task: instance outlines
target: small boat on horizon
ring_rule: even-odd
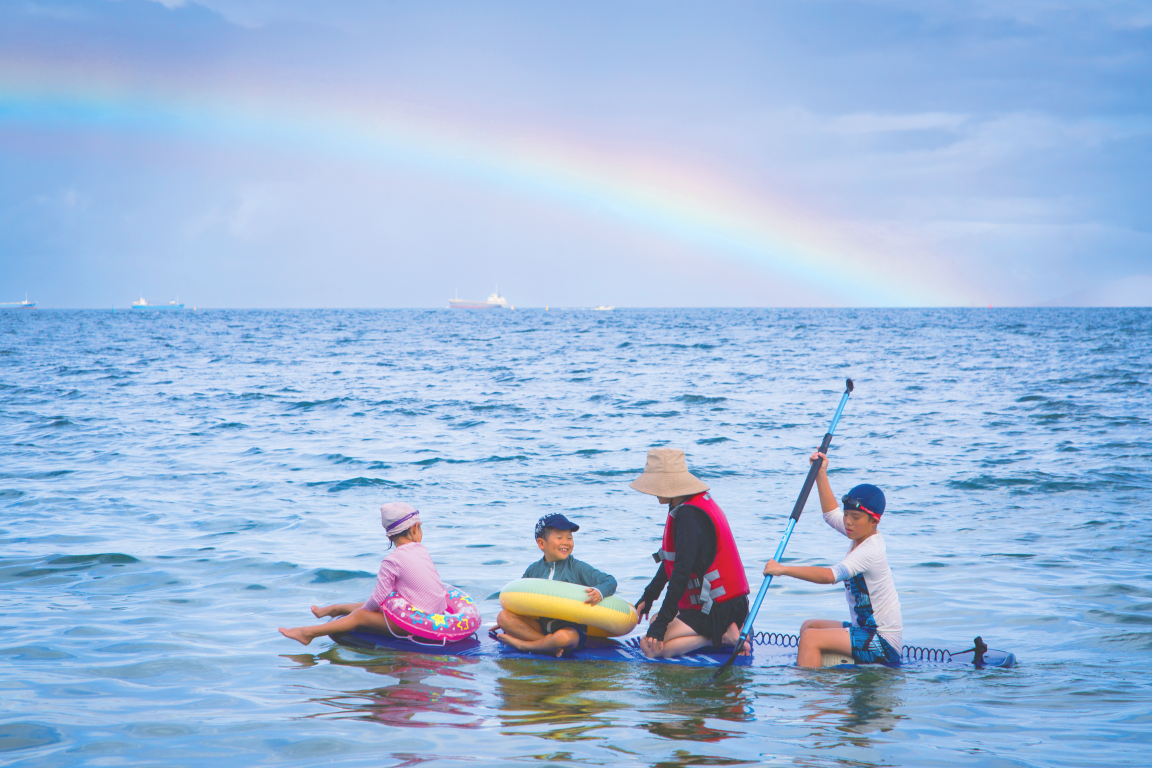
[[[141,296],[138,300],[133,302],[131,308],[134,310],[183,310],[185,306],[183,303],[178,303],[178,298],[165,304],[150,304]]]
[[[486,301],[477,301],[455,298],[449,299],[449,307],[453,309],[510,309],[511,307],[506,298],[499,295],[497,285],[497,290],[490,294]]]
[[[593,311],[612,311],[616,308],[613,304],[612,306],[599,305],[595,307],[594,306]]]
[[[31,309],[37,307],[37,302],[33,301],[29,301],[27,293],[25,299],[23,302],[0,302],[0,309]]]

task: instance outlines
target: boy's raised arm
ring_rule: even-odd
[[[833,511],[839,507],[839,503],[832,490],[827,476],[827,472],[829,464],[826,454],[816,451],[810,458],[810,463],[822,458],[822,462],[818,472],[816,481],[822,509],[825,513]]]

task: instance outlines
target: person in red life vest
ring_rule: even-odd
[[[661,550],[653,555],[660,565],[655,576],[636,605],[638,615],[646,617],[666,585],[667,593],[659,612],[650,621],[647,635],[641,641],[641,649],[648,657],[674,657],[708,646],[735,646],[749,610],[749,584],[727,518],[708,492],[708,486],[688,471],[684,452],[670,447],[649,450],[644,471],[629,487],[655,497],[668,508]],[[740,655],[747,655],[750,650],[746,644]]]

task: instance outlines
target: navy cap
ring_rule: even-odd
[[[535,528],[535,538],[542,538],[544,529],[550,527],[559,530],[564,530],[579,531],[579,526],[573,523],[562,514],[558,513],[551,513],[540,518],[537,522]]]
[[[842,499],[846,510],[857,507],[869,513],[878,521],[883,514],[886,504],[884,493],[877,487],[870,484],[861,484],[852,488]]]

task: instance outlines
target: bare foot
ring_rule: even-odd
[[[735,646],[740,637],[740,630],[736,628],[736,624],[732,624],[722,637],[724,645]],[[749,656],[751,652],[751,648],[749,642],[745,641],[741,650],[738,655],[741,656]]]
[[[329,606],[319,607],[314,605],[310,608],[315,617],[320,618],[326,617],[330,615]]]
[[[297,641],[304,645],[308,645],[313,638],[310,637],[305,633],[304,628],[292,628],[288,629],[284,628],[278,628],[278,631],[284,636]]]
[[[640,640],[640,648],[643,654],[649,658],[654,658],[659,657],[663,649],[663,642],[648,636],[646,636]]]
[[[525,642],[506,633],[500,633],[496,638],[498,641],[511,646],[519,650],[524,651],[526,650],[524,646]]]
[[[502,633],[496,636],[497,640],[524,652],[547,654],[553,654],[558,658],[562,657],[567,647],[561,647],[557,649],[539,649],[531,647],[533,642],[521,640],[506,633]]]

